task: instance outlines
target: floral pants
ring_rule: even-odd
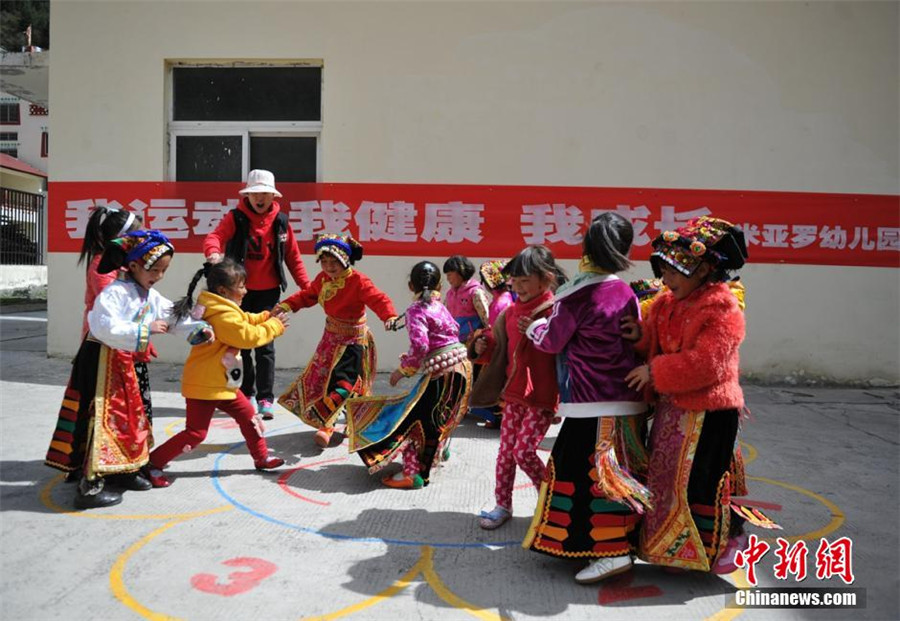
[[[545,464],[537,455],[537,448],[552,423],[553,413],[548,411],[513,403],[507,403],[504,407],[500,433],[500,443],[496,467],[495,497],[497,505],[512,511],[512,497],[517,464],[528,475],[535,487],[539,488],[547,470]]]

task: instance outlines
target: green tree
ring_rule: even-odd
[[[45,49],[49,49],[49,26],[50,4],[49,0],[3,0],[0,4],[0,45],[6,50],[12,52],[19,52],[26,43],[25,29],[30,25],[32,29],[32,45]]]

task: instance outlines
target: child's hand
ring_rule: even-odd
[[[479,336],[475,341],[474,346],[474,350],[477,355],[482,355],[486,351],[488,346],[486,338],[483,336]]]
[[[551,421],[551,424],[558,424],[562,422],[562,417],[560,416],[554,416]]]
[[[286,318],[289,316],[288,312],[284,307],[277,303],[270,312],[270,316],[280,319]]]
[[[642,333],[641,325],[637,318],[629,315],[622,318],[620,322],[621,336],[626,340],[634,342],[640,340]]]
[[[384,321],[384,327],[386,331],[392,331],[396,330],[397,317],[392,317]]]
[[[634,368],[626,375],[625,380],[629,387],[638,391],[642,391],[650,382],[650,370],[649,366],[645,364]]]
[[[271,318],[275,319],[276,321],[280,322],[285,330],[289,325],[290,321],[288,315],[282,311],[283,312],[279,314],[273,313],[271,314]]]
[[[223,257],[220,253],[212,253],[206,257],[207,261],[212,264],[216,264],[222,261]]]
[[[517,322],[517,327],[520,333],[525,334],[529,326],[533,320],[530,316],[521,316]]]
[[[150,334],[160,334],[168,332],[168,324],[165,320],[159,319],[150,323]]]
[[[398,370],[394,370],[391,374],[389,381],[391,386],[396,386],[399,381],[405,376]]]
[[[203,335],[203,339],[202,343],[206,344],[210,344],[215,342],[215,334],[214,330],[210,327],[205,327],[201,332]]]

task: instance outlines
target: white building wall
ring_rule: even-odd
[[[898,4],[877,2],[615,3],[449,2],[445,3],[89,2],[54,2],[54,57],[50,85],[55,140],[52,181],[166,180],[166,61],[243,59],[322,60],[324,68],[322,154],[323,181],[696,188],[898,194]],[[741,354],[745,372],[781,375],[802,371],[844,379],[898,378],[898,318],[900,291],[897,269],[751,265],[743,273],[749,289],[748,337]],[[83,280],[72,253],[50,255],[50,354],[67,355],[76,350]],[[279,366],[301,366],[310,355],[322,325],[320,310],[297,314],[291,331],[279,341]],[[401,277],[418,258],[369,257],[359,265],[403,307],[408,296]],[[201,257],[178,255],[160,289],[170,297],[180,296]],[[389,368],[405,344],[403,335],[386,335],[376,326],[382,368]],[[186,347],[160,339],[163,359],[183,359]],[[649,265],[639,265],[633,276],[649,276]]]
[[[0,91],[0,97],[5,102],[18,102],[20,109],[20,125],[0,125],[0,132],[17,132],[17,140],[9,142],[15,142],[18,153],[16,158],[46,173],[48,169],[48,156],[41,153],[42,133],[49,130],[49,114],[43,114],[39,111],[33,111],[31,103],[27,101]],[[9,141],[3,141],[5,144]]]

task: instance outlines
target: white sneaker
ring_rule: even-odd
[[[598,558],[592,561],[574,577],[577,583],[584,584],[590,584],[604,579],[630,570],[633,564],[630,556],[624,556]]]

